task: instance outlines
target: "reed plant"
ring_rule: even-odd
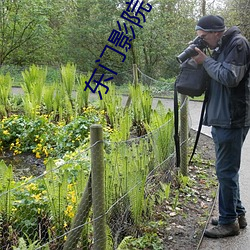
[[[122,200],[125,204],[126,210],[131,212],[134,221],[136,225],[141,221],[142,217],[142,213],[145,208],[144,203],[144,190],[147,176],[148,172],[148,167],[151,160],[151,154],[147,139],[140,139],[139,141],[135,140],[128,142],[111,143],[110,145],[112,154],[106,154],[106,185],[106,201],[108,209],[114,203],[122,197],[127,196]]]
[[[56,166],[53,160],[50,158],[46,165],[46,176],[43,180],[47,192],[48,198],[48,204],[54,226],[54,229],[49,229],[51,234],[58,236],[62,235],[64,233],[65,225],[65,211],[67,211],[67,204],[68,182],[68,177],[66,173],[62,173],[60,169],[56,170]],[[59,239],[58,245],[63,245],[63,239]]]
[[[140,142],[132,145],[132,152],[133,152],[131,161],[130,165],[130,169],[127,174],[128,189],[128,193],[130,204],[131,213],[132,213],[135,225],[139,225],[142,221],[143,217],[143,211],[146,211],[144,196],[145,196],[145,189],[147,176],[149,172],[149,164],[151,159],[150,155],[151,155],[148,149],[148,143],[146,139],[141,139]]]
[[[9,98],[11,91],[12,84],[12,80],[10,74],[8,73],[5,75],[0,75],[0,116],[7,116],[9,109],[10,109],[9,104]]]
[[[56,225],[58,231],[61,232],[67,223],[68,227],[69,226],[74,216],[76,209],[81,197],[83,191],[88,182],[89,172],[88,159],[82,156],[82,151],[75,152],[75,157],[80,157],[82,161],[72,163],[71,160],[66,160],[67,156],[61,162],[57,163],[53,159],[49,159],[46,165],[46,174],[43,179],[43,180],[48,198],[49,209],[51,213],[53,220]]]
[[[43,96],[43,92],[46,81],[47,72],[47,68],[43,68],[33,65],[29,68],[29,69],[22,72],[23,79],[23,83],[21,83],[21,86],[24,92],[23,103],[24,101],[24,108],[25,114],[29,116],[30,117],[34,117],[38,114],[39,114]]]
[[[115,126],[113,129],[112,133],[110,134],[110,138],[112,142],[124,141],[129,140],[131,136],[132,118],[129,110],[125,110],[124,113],[121,112],[117,114]],[[119,124],[117,123],[119,120]]]
[[[147,89],[146,89],[142,92],[141,99],[142,108],[143,116],[143,121],[147,123],[150,123],[152,108],[152,103],[153,99],[151,91],[150,91]]]
[[[144,128],[144,123],[150,123],[152,108],[152,101],[153,99],[150,91],[146,89],[140,84],[136,84],[138,85],[131,85],[129,86],[129,90],[131,98],[131,106],[133,117],[133,122],[136,127],[137,127],[138,133],[139,136],[144,134],[145,133]]]
[[[129,93],[131,97],[131,104],[133,115],[134,124],[140,124],[142,122],[143,118],[141,108],[141,89],[141,85],[137,84],[138,85],[129,85]]]
[[[76,110],[78,114],[81,114],[84,108],[87,108],[89,104],[89,100],[90,90],[88,87],[85,91],[86,83],[84,83],[88,80],[88,76],[84,75],[80,75],[78,79],[78,85],[76,93]]]
[[[120,95],[117,94],[115,85],[110,82],[106,84],[109,88],[109,92],[108,93],[103,95],[103,98],[104,99],[100,100],[100,109],[105,111],[107,115],[107,121],[111,128],[117,127],[117,126],[121,124],[120,120],[123,115],[122,99]]]
[[[13,170],[11,165],[7,166],[6,165],[3,160],[1,161],[0,162],[0,214],[5,216],[5,222],[9,222],[12,215],[13,199],[14,198],[12,193],[10,191],[14,186],[14,181]]]
[[[44,89],[44,93],[43,100],[45,107],[45,113],[47,114],[51,114],[53,111],[53,107],[54,97],[56,85],[54,84],[50,85],[45,87],[47,88]]]
[[[156,162],[160,163],[167,159],[171,154],[173,151],[174,146],[173,135],[174,125],[173,112],[169,110],[166,110],[164,106],[161,101],[159,101],[156,107],[156,109],[152,111],[151,116],[151,122],[149,123],[145,123],[145,127],[148,133],[150,133],[150,137],[152,141],[152,144],[155,158]]]
[[[12,167],[11,165],[7,166],[4,162],[2,159],[0,162],[0,246],[4,248],[1,249],[8,249],[3,247],[6,246],[11,243],[14,242],[16,233],[15,229],[13,227],[13,218],[14,220],[13,211],[14,196],[11,190],[13,189],[14,185],[14,180]]]
[[[55,88],[53,92],[53,104],[48,101],[48,99],[46,103],[50,106],[49,107],[53,106],[53,114],[56,121],[59,121],[66,120],[66,122],[70,122],[73,118],[77,116],[77,112],[75,111],[74,110],[74,103],[72,94],[74,89],[76,78],[76,66],[73,64],[68,63],[66,66],[61,66],[61,82],[55,82],[53,85],[54,89]],[[50,93],[50,97],[52,94],[52,89]]]
[[[75,86],[76,78],[76,67],[75,65],[71,63],[67,63],[66,66],[61,66],[61,73],[62,85],[65,90],[66,93],[68,97],[71,102],[72,106],[73,105],[72,94],[73,91]]]
[[[69,96],[65,94],[65,90],[63,86],[59,83],[55,83],[55,88],[53,100],[53,115],[55,120],[58,121],[62,121],[64,120],[68,122],[72,120],[74,115],[73,107],[71,102]]]
[[[50,210],[53,216],[53,218],[57,218],[58,224],[61,224],[63,216],[63,212],[65,211],[67,198],[67,184],[68,180],[66,175],[62,174],[63,173],[59,170],[58,170],[56,165],[52,159],[49,159],[46,165],[46,178],[44,178],[44,182],[48,195],[50,207]]]

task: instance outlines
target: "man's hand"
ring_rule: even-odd
[[[198,48],[196,46],[195,49],[198,54],[197,56],[192,57],[196,62],[198,64],[203,64],[203,63],[207,56]]]

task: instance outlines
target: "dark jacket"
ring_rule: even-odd
[[[209,87],[207,107],[204,119],[204,125],[213,126],[217,126],[225,128],[236,128],[250,126],[250,77],[249,73],[250,57],[250,46],[247,40],[240,34],[240,30],[236,27],[233,27],[225,32],[218,50],[214,50],[212,57],[207,57],[203,64],[211,79]]]

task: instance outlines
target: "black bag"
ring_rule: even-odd
[[[174,136],[176,152],[176,166],[180,168],[180,149],[179,132],[178,134],[179,127],[178,118],[179,120],[178,107],[178,92],[184,95],[187,95],[192,97],[197,96],[201,96],[204,92],[205,95],[202,107],[199,125],[191,157],[190,158],[189,163],[191,162],[197,146],[202,126],[202,122],[204,114],[207,101],[207,96],[208,92],[207,89],[209,77],[203,66],[204,65],[199,65],[191,58],[181,64],[181,70],[175,82],[174,97],[174,114],[175,134]]]
[[[176,80],[175,85],[177,92],[181,93],[181,94],[190,96],[192,97],[197,96],[201,96],[205,91],[207,87],[208,75],[203,66],[204,65],[199,65],[191,58],[181,64],[180,68],[181,68],[180,72]]]

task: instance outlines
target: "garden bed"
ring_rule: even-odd
[[[188,178],[181,177],[181,179],[177,179],[176,168],[173,172],[171,183],[171,191],[168,198],[163,200],[154,206],[154,214],[150,221],[142,225],[137,232],[138,238],[131,239],[132,236],[125,236],[125,240],[129,238],[129,243],[125,245],[132,247],[128,249],[137,249],[139,245],[143,247],[138,249],[164,249],[174,250],[185,249],[189,250],[198,249],[200,243],[203,236],[203,231],[205,227],[214,203],[214,199],[216,195],[217,187],[217,183],[213,164],[214,160],[214,151],[212,139],[204,135],[201,135],[197,150],[197,154],[194,158],[194,163],[189,166]],[[8,164],[12,164],[16,179],[17,178],[30,175],[37,176],[43,173],[45,169],[42,159],[37,159],[34,154],[26,154],[28,153],[15,156],[6,156],[4,160]],[[194,131],[191,131],[191,138],[195,137]],[[127,228],[128,234],[131,229]],[[132,225],[131,232],[134,230]],[[149,190],[149,196],[151,191]],[[122,247],[118,249],[124,249]]]

